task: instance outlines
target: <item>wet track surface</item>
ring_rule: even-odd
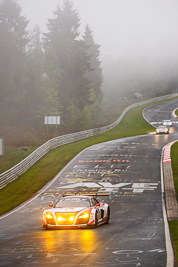
[[[165,144],[178,139],[176,119],[169,135],[160,135],[152,134],[115,140],[90,147],[82,152],[76,157],[42,190],[31,200],[5,216],[0,217],[0,266],[98,266],[149,266],[166,266],[167,250],[166,252],[164,221],[163,217],[160,166],[162,148]],[[102,196],[98,198],[110,204],[111,212],[111,220],[109,225],[103,225],[94,229],[42,230],[42,210],[63,192],[68,193],[108,193],[108,196]],[[150,122],[159,123],[163,119],[171,119],[171,113],[178,105],[178,99],[144,109],[144,115]]]

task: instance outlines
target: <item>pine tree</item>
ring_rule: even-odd
[[[28,23],[25,18],[21,14],[21,8],[15,1],[11,0],[4,0],[0,2],[0,63],[0,121],[1,129],[3,125],[15,123],[20,120],[21,114],[20,110],[24,95],[24,76],[25,62],[26,58],[25,51],[26,45],[29,41],[27,37],[28,33],[26,29]]]
[[[75,105],[78,109],[82,110],[86,104],[88,100],[89,96],[89,82],[84,76],[88,67],[89,62],[85,50],[85,45],[83,41],[79,40],[79,34],[78,29],[80,25],[80,20],[77,11],[73,9],[72,3],[68,0],[65,0],[61,9],[59,5],[54,13],[55,17],[48,20],[48,33],[44,34],[44,38],[45,46],[52,46],[55,50],[60,66],[60,80],[58,89],[59,95],[60,100],[63,107],[63,119],[64,123],[69,125],[71,122],[71,110],[70,106]]]
[[[101,90],[103,79],[101,64],[101,61],[99,60],[100,52],[99,50],[100,46],[94,42],[94,39],[91,31],[88,25],[87,25],[85,29],[85,32],[83,38],[86,48],[86,53],[87,55],[90,59],[90,69],[88,69],[85,75],[90,84],[90,96],[88,100],[90,107],[87,108],[91,110],[91,115],[93,119],[93,126],[96,123],[99,116],[101,103],[103,98],[103,94]]]
[[[45,97],[45,93],[43,89],[44,83],[43,85],[44,75],[44,57],[42,45],[41,40],[41,33],[40,29],[37,25],[32,31],[30,37],[30,43],[28,44],[27,71],[26,81],[25,85],[26,91],[24,98],[24,104],[23,108],[24,118],[25,122],[36,127],[37,125],[41,126],[40,121],[42,122],[43,121],[42,116],[44,117],[43,110],[44,101]]]
[[[45,50],[45,63],[44,67],[45,75],[44,79],[45,83],[44,82],[45,96],[45,105],[44,109],[46,117],[48,115],[59,116],[61,113],[61,102],[59,96],[59,92],[58,90],[60,82],[60,68],[58,59],[56,55],[56,52],[52,46],[48,46]]]
[[[85,76],[90,82],[91,89],[93,90],[93,94],[95,94],[95,100],[92,96],[92,101],[94,102],[100,97],[101,93],[101,88],[103,79],[102,74],[102,68],[100,67],[101,63],[99,59],[100,53],[99,48],[101,47],[95,43],[93,37],[92,32],[89,27],[88,24],[85,29],[85,32],[83,38],[84,41],[86,46],[86,52],[87,54],[90,58],[90,70],[88,70]]]

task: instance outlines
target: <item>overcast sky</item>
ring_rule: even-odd
[[[80,30],[83,35],[84,29],[87,23],[93,32],[94,40],[97,44],[101,45],[100,51],[102,56],[116,57],[125,56],[133,57],[140,54],[147,55],[152,51],[160,53],[162,50],[162,54],[174,52],[178,50],[178,0],[70,0],[73,2],[73,6],[79,13],[81,20],[81,26]],[[60,6],[64,0],[17,0],[22,8],[22,15],[24,15],[29,22],[30,30],[36,25],[38,25],[44,33],[45,32],[47,19],[54,17],[53,12],[59,3]]]

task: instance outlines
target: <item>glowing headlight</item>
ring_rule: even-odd
[[[85,213],[84,213],[78,217],[80,218],[78,219],[83,219],[81,218],[85,219],[89,217],[89,213],[87,212]]]
[[[49,219],[53,218],[53,217],[52,213],[46,213],[46,217]]]
[[[60,216],[58,217],[57,218],[58,223],[59,222],[62,221],[62,217]]]
[[[73,216],[69,217],[69,221],[71,221],[71,222],[75,220],[75,218],[76,217]]]

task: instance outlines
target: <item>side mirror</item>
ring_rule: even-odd
[[[54,204],[49,204],[49,208],[50,206],[52,209],[53,205]]]

